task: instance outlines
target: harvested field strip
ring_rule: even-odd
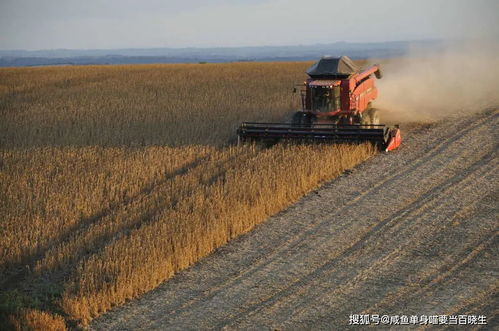
[[[456,253],[456,257],[437,266],[433,265],[422,270],[411,276],[414,279],[418,279],[418,286],[411,286],[403,287],[392,293],[374,306],[364,311],[363,313],[371,313],[383,310],[395,310],[399,305],[413,297],[424,295],[425,292],[430,292],[432,287],[454,275],[483,253],[490,248],[494,241],[497,240],[497,233],[493,233],[489,238],[482,238],[466,247]],[[404,255],[400,260],[409,257]],[[414,254],[416,252],[409,252]]]
[[[442,197],[456,194],[458,191],[464,194],[468,193],[466,189],[463,191],[462,187],[471,188],[470,184],[479,176],[488,176],[497,169],[497,165],[493,166],[489,165],[488,169],[480,169],[483,173],[478,172],[469,177],[459,178],[460,182],[450,181],[441,186],[442,190],[425,193],[426,198],[418,200],[402,210],[395,213],[388,218],[389,223],[384,223],[381,228],[376,226],[376,232],[368,232],[370,243],[363,239],[355,243],[357,247],[352,255],[348,256],[340,255],[344,261],[340,261],[337,265],[349,265],[362,258],[367,252],[361,247],[368,247],[377,252],[377,259],[360,271],[353,278],[351,272],[346,278],[347,270],[328,268],[322,277],[331,277],[334,272],[336,278],[341,278],[335,289],[329,292],[327,296],[353,296],[358,289],[370,280],[375,279],[380,274],[390,275],[400,273],[413,256],[418,256],[419,252],[430,249],[435,249],[444,238],[443,234],[439,236],[438,240],[431,235],[454,223],[452,219],[443,224],[439,224],[440,228],[436,228],[420,217],[430,211],[438,213],[449,208],[449,204],[440,200],[434,200],[428,197],[437,195]],[[398,305],[424,293],[431,286],[444,279],[459,269],[490,245],[496,235],[486,238],[481,237],[476,241],[462,247],[457,247],[451,252],[453,256],[452,260],[445,260],[437,265],[432,263],[409,276],[413,280],[400,288],[401,293],[394,291],[386,298],[364,312],[371,313],[393,309],[397,309]],[[321,293],[314,289],[316,282],[311,282],[305,286],[300,286],[301,291],[308,293],[293,301],[294,317],[299,318],[298,308],[307,305],[312,296],[320,301]],[[409,238],[402,241],[392,238]],[[394,302],[395,293],[399,300]],[[293,297],[297,296],[299,293],[293,293]],[[477,164],[483,165],[483,161]]]
[[[462,304],[456,306],[446,312],[446,314],[451,315],[469,314],[473,314],[478,311],[482,313],[483,315],[488,316],[488,326],[492,327],[496,327],[499,325],[498,316],[499,318],[498,312],[497,305],[490,305],[491,302],[496,302],[499,294],[499,281],[497,281],[488,286],[485,290],[479,291],[472,297],[466,301]]]

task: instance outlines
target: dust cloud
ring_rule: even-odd
[[[381,113],[382,121],[388,123],[421,122],[430,122],[460,115],[464,113],[468,114],[499,105],[499,47],[481,43],[471,44],[464,46],[450,46],[441,51],[425,54],[420,50],[414,49],[410,51],[408,56],[381,62],[384,78],[378,81],[379,95],[375,104]]]

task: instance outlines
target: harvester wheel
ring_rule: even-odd
[[[293,115],[292,120],[292,126],[301,126],[302,124],[303,119],[305,114],[302,112],[297,112]]]
[[[310,127],[313,123],[312,117],[309,115],[303,112],[299,112],[301,111],[294,113],[292,120],[292,126],[305,126]]]

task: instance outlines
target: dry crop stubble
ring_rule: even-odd
[[[238,123],[244,120],[278,120],[297,107],[299,99],[290,93],[293,82],[303,81],[303,71],[310,63],[236,63],[232,64],[209,64],[65,67],[0,69],[0,193],[3,197],[0,204],[1,229],[0,258],[2,314],[12,314],[11,322],[21,326],[44,325],[60,328],[61,315],[71,325],[84,324],[113,306],[146,292],[239,234],[247,231],[318,185],[371,156],[374,152],[370,146],[317,146],[278,145],[263,149],[257,146],[228,146]]]

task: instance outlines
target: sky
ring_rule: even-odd
[[[0,50],[23,49],[27,50],[48,49],[96,49],[178,47],[225,47],[283,45],[305,45],[343,41],[350,42],[367,42],[433,39],[484,39],[499,40],[499,0],[316,0],[312,1],[296,0],[109,0],[0,0]]]

